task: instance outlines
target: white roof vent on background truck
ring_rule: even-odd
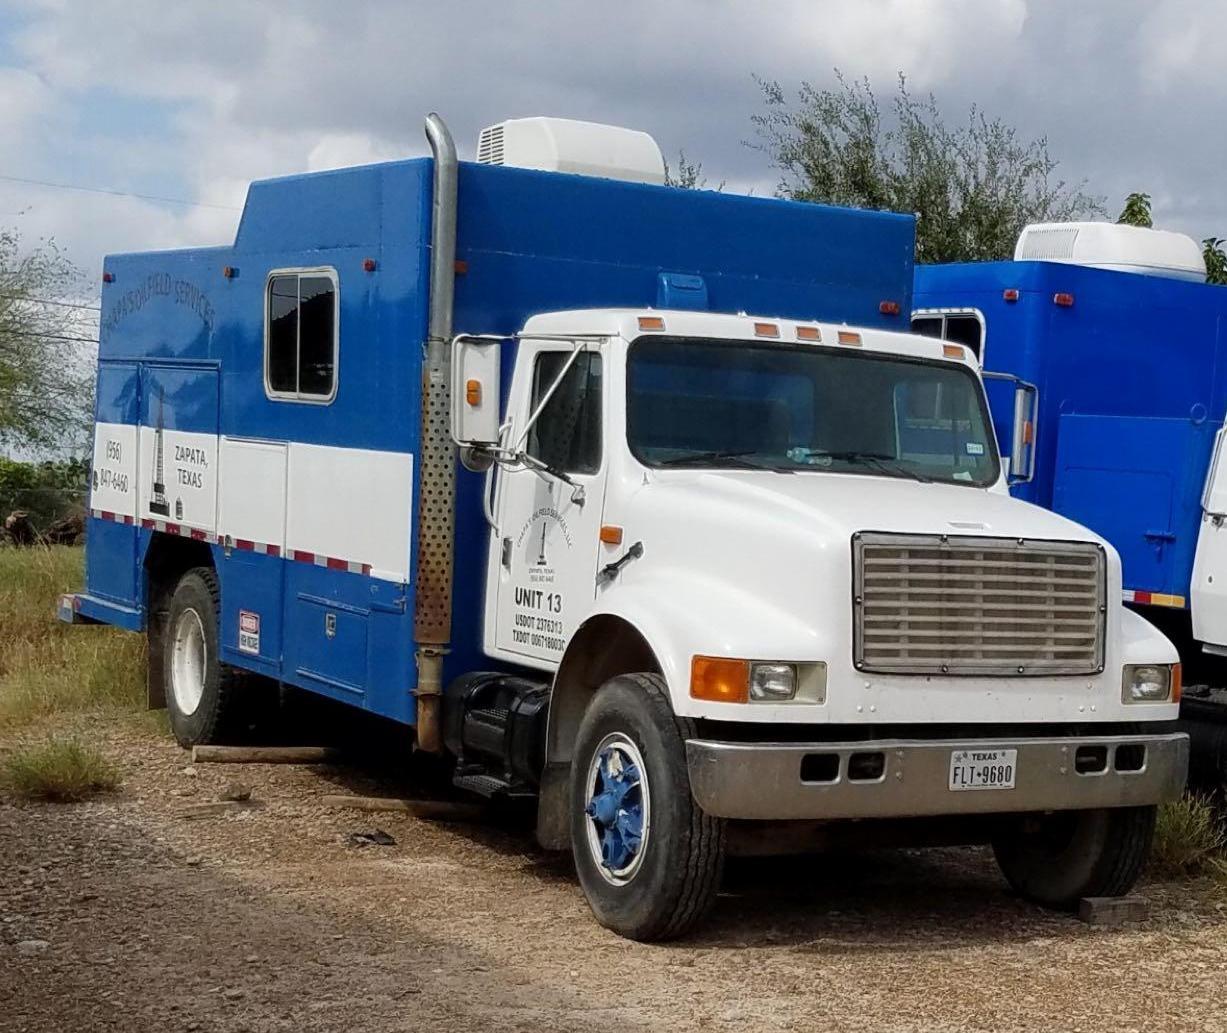
[[[664,160],[657,142],[647,133],[626,128],[560,118],[531,117],[505,121],[483,129],[479,136],[477,161],[481,163],[577,174],[660,185],[664,183]]]
[[[1058,262],[1119,271],[1139,273],[1200,282],[1205,281],[1206,273],[1201,247],[1192,238],[1180,233],[1103,222],[1034,223],[1024,228],[1019,238],[1014,255],[1015,261],[1035,261]]]

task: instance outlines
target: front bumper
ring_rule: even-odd
[[[1149,805],[1177,799],[1185,788],[1190,740],[1184,733],[1154,735],[1075,736],[1005,739],[883,740],[842,743],[752,743],[688,740],[686,746],[692,795],[705,812],[723,818],[782,820],[880,818],[1084,809]],[[1016,787],[954,791],[949,788],[951,753],[960,750],[1017,749]],[[856,779],[855,773],[877,768],[877,753],[882,755],[881,770],[872,778]],[[850,775],[849,758],[868,753],[875,758],[868,764],[859,756]],[[805,772],[820,772],[824,781],[802,780]]]

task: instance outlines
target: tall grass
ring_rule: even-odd
[[[106,627],[64,625],[55,618],[55,603],[60,594],[78,589],[82,580],[83,549],[55,547],[23,549],[0,549],[0,734],[11,732],[45,716],[65,712],[98,709],[136,709],[144,699],[144,642],[141,636]]]
[[[117,788],[120,782],[119,771],[98,751],[73,739],[50,739],[40,743],[23,746],[4,757],[0,765],[0,783],[23,799],[53,802],[76,802]]]
[[[1159,811],[1151,860],[1152,869],[1162,877],[1177,878],[1208,874],[1227,876],[1227,817],[1216,809],[1214,802],[1209,796],[1190,792],[1179,800],[1162,806]]]

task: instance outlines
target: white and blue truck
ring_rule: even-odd
[[[511,120],[482,132],[476,163],[460,163],[445,125],[428,118],[432,157],[253,183],[233,247],[112,256],[105,263],[85,590],[60,601],[64,620],[112,623],[148,635],[150,705],[165,705],[180,744],[222,741],[263,679],[324,695],[413,728],[417,748],[450,756],[462,788],[535,797],[540,843],[573,852],[580,884],[599,922],[625,936],[650,941],[684,934],[713,904],[726,852],[796,851],[866,831],[875,842],[991,842],[1006,878],[1024,896],[1052,907],[1127,891],[1147,859],[1157,806],[1183,790],[1188,739],[1173,729],[1181,687],[1177,653],[1160,633],[1124,607],[1117,551],[1076,523],[1011,497],[976,357],[960,344],[907,334],[913,275],[913,218],[665,187],[659,149],[645,133],[553,119]]]

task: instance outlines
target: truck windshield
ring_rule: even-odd
[[[950,363],[808,345],[793,346],[695,338],[644,337],[631,345],[628,364],[628,442],[633,454],[646,465],[656,467],[704,467],[857,473],[986,486],[996,482],[1000,469],[979,381],[968,368]]]

